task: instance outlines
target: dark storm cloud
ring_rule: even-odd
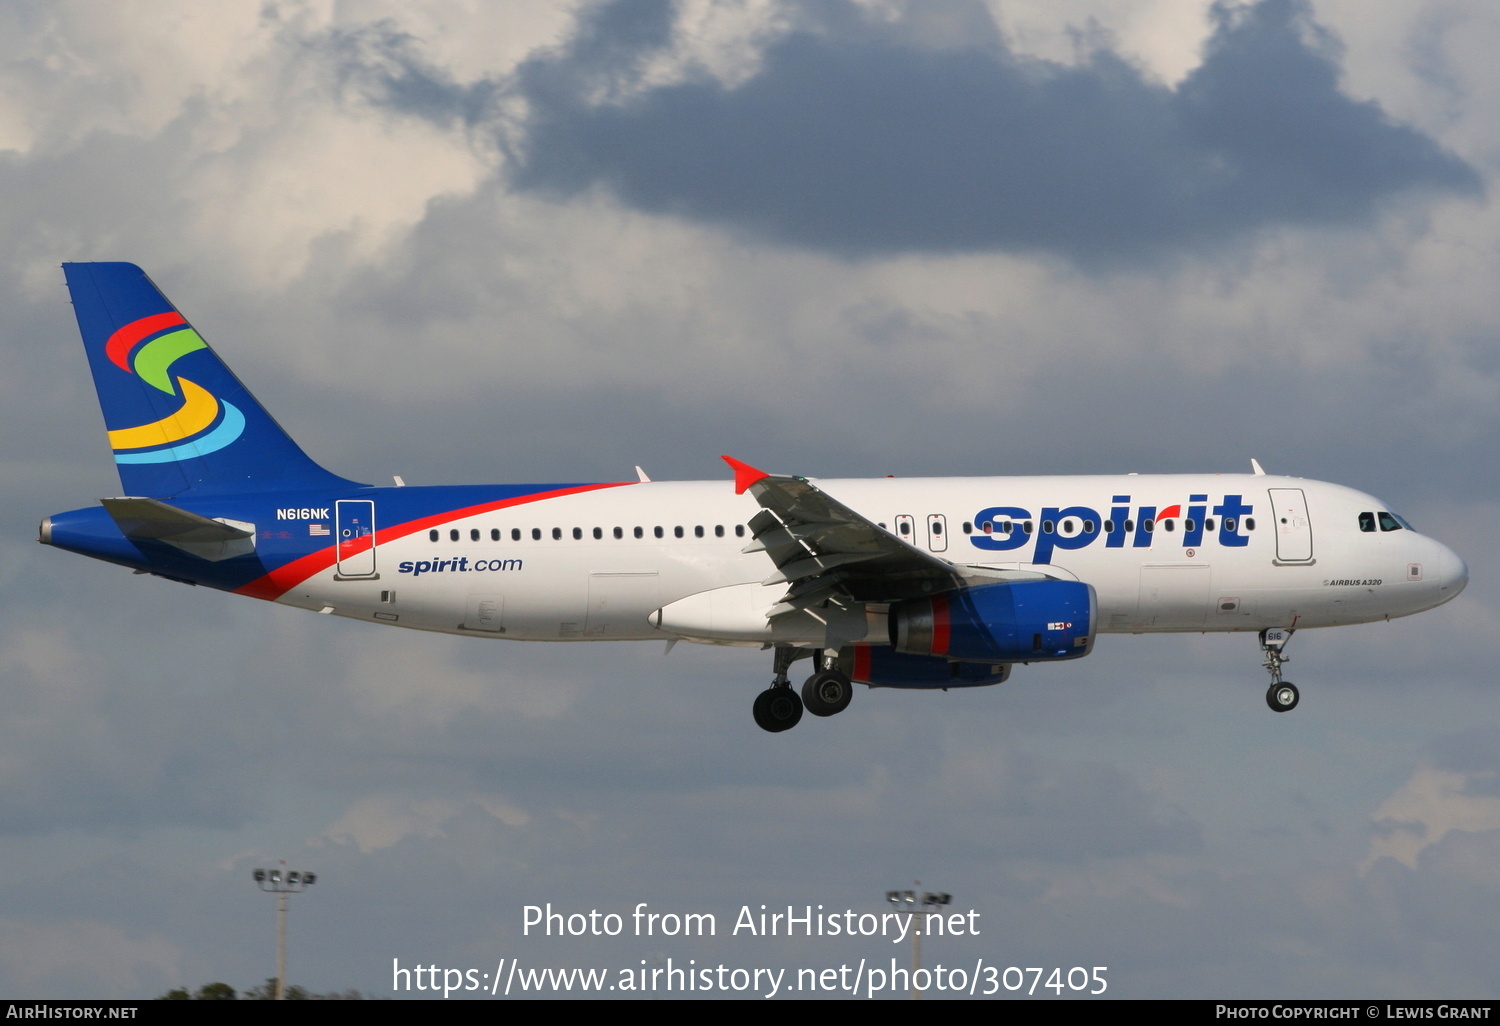
[[[511,86],[529,105],[524,144],[514,156],[512,187],[565,197],[599,185],[637,209],[723,224],[770,240],[853,256],[913,251],[1033,250],[1054,252],[1091,263],[1209,245],[1273,224],[1352,224],[1370,219],[1381,199],[1410,188],[1478,194],[1476,172],[1422,133],[1393,123],[1376,103],[1356,101],[1340,90],[1337,48],[1311,21],[1305,0],[1265,0],[1249,8],[1217,4],[1203,63],[1175,89],[1164,86],[1103,45],[1074,67],[1023,56],[996,42],[962,49],[917,48],[900,36],[901,25],[849,30],[859,17],[849,5],[820,6],[820,21],[794,30],[765,48],[759,73],[735,88],[702,77],[617,98],[600,84],[620,81],[669,36],[669,6],[612,2],[591,14],[567,48],[525,61]]]
[[[419,41],[387,20],[356,29],[331,31],[307,44],[309,48],[329,53],[340,87],[397,111],[445,124],[458,120],[471,125],[491,111],[499,87],[486,79],[466,86],[424,58]]]

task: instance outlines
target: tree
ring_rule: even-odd
[[[160,996],[158,1000],[237,1000],[237,993],[234,988],[224,982],[215,982],[206,984],[199,988],[196,994],[190,994],[186,988],[175,988]]]
[[[159,996],[159,1000],[273,1000],[276,992],[276,978],[267,978],[264,984],[252,987],[239,995],[233,987],[221,982],[207,983],[192,994],[187,988],[175,988]],[[324,994],[313,993],[301,986],[290,985],[285,988],[285,1000],[363,1000],[365,996],[356,989],[341,992],[331,992]]]

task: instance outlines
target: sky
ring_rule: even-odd
[[[137,999],[220,980],[243,990],[274,974],[274,907],[250,872],[282,861],[319,879],[291,902],[289,979],[310,989],[393,996],[393,967],[655,968],[804,969],[908,964],[893,938],[733,934],[741,909],[880,913],[891,888],[947,891],[979,934],[925,939],[924,965],[964,966],[985,990],[1005,967],[1106,967],[1107,997],[1500,997],[1500,710],[1494,695],[1500,386],[1499,19],[1487,0],[1076,0],[502,2],[498,0],[8,1],[0,20],[0,512],[0,995]],[[842,716],[769,736],[749,716],[772,667],[761,651],[650,644],[529,645],[387,630],[181,586],[36,545],[38,520],[119,492],[58,264],[71,259],[140,263],[315,460],[356,481],[495,482],[729,478],[718,454],[813,477],[1202,472],[1266,469],[1367,490],[1467,559],[1472,583],[1452,605],[1402,621],[1299,634],[1288,649],[1301,707],[1270,714],[1255,640],[1242,635],[1102,636],[1087,660],[1018,670],[1004,686],[943,693],[863,691]],[[545,936],[525,915],[550,903],[555,912],[624,916],[621,936]],[[630,912],[715,915],[715,937],[634,936]]]

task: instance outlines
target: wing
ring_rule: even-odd
[[[734,469],[736,493],[749,492],[763,508],[748,522],[754,538],[744,552],[766,551],[777,569],[764,584],[788,583],[788,592],[768,614],[771,618],[831,601],[842,606],[850,602],[889,602],[947,591],[966,583],[955,566],[915,547],[841,503],[804,478],[770,475],[728,456],[721,457]]]

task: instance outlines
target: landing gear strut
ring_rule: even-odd
[[[1300,701],[1300,693],[1295,685],[1281,679],[1281,666],[1290,659],[1282,652],[1295,630],[1274,628],[1261,631],[1259,635],[1260,646],[1265,655],[1262,665],[1266,668],[1273,681],[1266,694],[1266,700],[1270,709],[1277,712],[1285,712],[1294,709]]]
[[[758,695],[753,704],[753,713],[757,725],[769,732],[778,732],[790,729],[800,721],[803,711],[803,704],[791,686],[786,671],[792,663],[807,654],[793,646],[778,644],[775,648],[774,677],[772,686]]]

